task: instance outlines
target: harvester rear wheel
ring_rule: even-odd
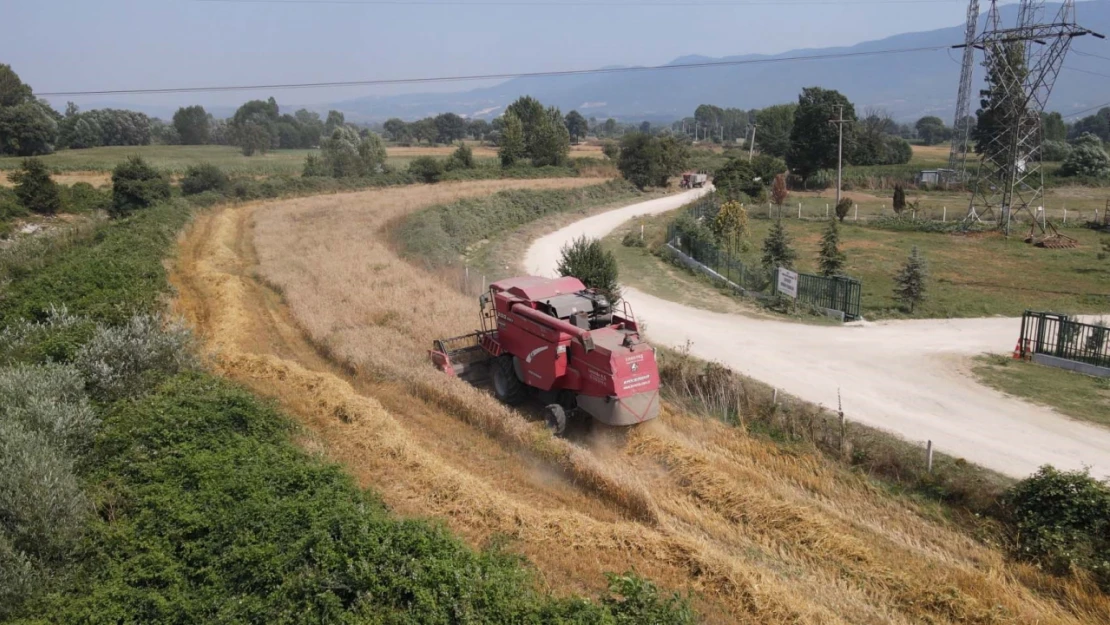
[[[563,407],[558,404],[551,404],[545,407],[545,417],[547,426],[555,436],[560,436],[566,431],[566,413]]]
[[[501,401],[509,405],[518,405],[527,399],[527,387],[517,378],[512,355],[503,355],[494,359],[492,366],[493,372],[493,386],[496,397]]]

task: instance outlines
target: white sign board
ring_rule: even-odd
[[[778,292],[796,299],[797,298],[798,278],[798,273],[787,269],[779,268],[777,282]]]

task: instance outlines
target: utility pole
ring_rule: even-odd
[[[752,131],[751,142],[749,146],[749,163],[752,161],[754,150],[756,131],[758,125],[754,124],[752,126]]]
[[[839,137],[838,142],[838,162],[837,177],[836,200],[838,206],[841,200],[842,180],[843,146],[843,125],[849,121],[843,118],[843,105],[840,105],[838,119],[830,120],[830,123],[837,124]]]

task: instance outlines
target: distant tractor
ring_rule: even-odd
[[[687,172],[682,174],[682,180],[680,184],[680,188],[702,188],[708,183],[708,174],[691,172]]]
[[[654,419],[660,414],[659,379],[654,349],[642,340],[637,324],[626,302],[615,307],[603,293],[586,287],[576,278],[519,277],[494,283],[479,299],[481,330],[465,336],[435,341],[429,356],[435,366],[446,373],[474,383],[492,377],[493,392],[504,404],[517,405],[536,395],[545,406],[545,417],[548,427],[559,436],[565,431],[568,417],[583,413],[608,426],[630,426]]]

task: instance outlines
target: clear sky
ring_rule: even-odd
[[[853,44],[896,34],[962,24],[967,0],[846,0],[835,4],[793,3],[806,0],[705,0],[701,2],[733,2],[732,6],[645,6],[659,0],[595,0],[529,0],[440,0],[453,5],[367,5],[345,4],[244,4],[190,0],[0,0],[0,62],[10,64],[37,92],[353,80],[661,64],[687,54],[722,56]],[[387,89],[356,88],[272,93],[281,101],[312,104],[377,94],[473,88],[473,82]],[[115,102],[234,104],[265,94],[231,93],[164,96],[115,96]],[[104,100],[73,98],[85,106]],[[514,2],[514,6],[491,6],[488,2]]]

